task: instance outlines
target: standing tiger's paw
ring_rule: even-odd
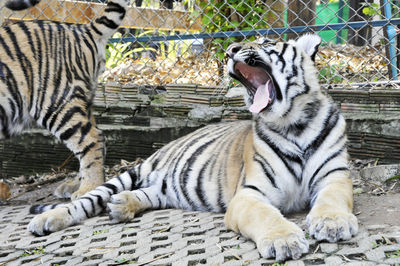
[[[358,232],[358,225],[357,218],[351,213],[326,213],[322,215],[317,216],[310,213],[307,217],[306,221],[309,229],[310,236],[312,236],[318,240],[326,240],[330,242],[336,242],[340,240],[348,240]]]
[[[73,220],[71,216],[68,212],[68,209],[64,207],[60,207],[55,209],[49,210],[45,212],[34,217],[30,222],[27,227],[28,231],[35,235],[41,236],[43,235],[47,235],[53,232],[61,230],[73,224]]]
[[[110,219],[119,222],[128,221],[132,220],[135,216],[135,214],[141,210],[141,206],[140,202],[137,198],[132,191],[124,191],[120,193],[112,196],[109,203],[107,205],[107,209],[109,213]]]
[[[89,192],[95,189],[98,186],[83,186],[81,185],[78,190],[73,193],[71,197],[71,200],[75,200],[79,198],[88,192]]]
[[[72,197],[73,193],[79,189],[80,184],[79,180],[75,179],[71,179],[73,180],[68,180],[58,186],[54,192],[54,194],[57,198],[68,199]]]
[[[261,255],[265,258],[274,258],[278,261],[284,261],[290,259],[299,259],[303,254],[308,252],[309,248],[309,244],[307,240],[304,235],[303,231],[296,225],[292,224],[292,228],[289,230],[283,230],[286,231],[284,235],[280,236],[277,234],[271,234],[275,236],[269,235],[261,238],[256,242],[257,248]],[[279,232],[283,232],[280,229]]]
[[[104,183],[100,180],[95,179],[97,180],[92,179],[94,180],[90,180],[90,182],[84,181],[86,180],[81,181],[81,183],[78,190],[73,193],[71,197],[71,200],[75,200],[79,198],[88,192],[89,192],[95,189],[99,186],[103,184]]]

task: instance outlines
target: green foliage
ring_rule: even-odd
[[[118,258],[114,260],[119,264],[116,265],[122,264],[120,265],[125,264],[133,264],[136,262],[131,260],[130,260],[126,258]]]
[[[281,263],[275,262],[270,266],[287,266],[287,263]]]
[[[338,70],[344,66],[342,64],[338,65],[334,64],[335,65],[329,65],[326,67],[320,70],[319,75],[319,80],[331,83],[341,83],[343,79]]]
[[[385,180],[385,182],[387,182],[395,180],[400,179],[400,175],[396,175],[396,176],[391,177]]]
[[[131,42],[127,42],[125,43],[109,43],[106,49],[106,64],[105,64],[107,68],[113,68],[116,66],[134,52],[133,50],[129,51],[127,51],[129,47],[131,44]],[[121,38],[122,34],[118,32],[114,34],[112,38]]]
[[[202,18],[202,23],[205,27],[206,32],[234,31],[237,30],[251,30],[259,28],[269,28],[265,18],[269,10],[263,1],[252,0],[246,1],[239,0],[225,1],[212,0],[210,1],[201,1],[200,6],[204,12]],[[221,60],[224,58],[227,47],[233,42],[241,41],[242,37],[231,37],[222,39],[218,38],[213,40],[212,43],[214,49],[217,57]],[[254,40],[254,37],[251,37],[250,40]]]
[[[107,233],[110,231],[108,229],[104,229],[102,230],[95,231],[94,230],[93,235],[97,235]]]
[[[24,253],[20,254],[20,257],[24,257],[32,255],[43,254],[44,254],[44,250],[45,251],[43,246],[39,246],[38,248],[31,250],[25,250]]]
[[[153,51],[157,51],[153,48],[143,47],[139,48],[129,49],[132,43],[131,42],[128,42],[124,43],[109,43],[106,49],[106,62],[105,66],[108,68],[113,68],[115,67],[129,57],[134,53],[139,53],[150,50]],[[122,38],[122,34],[118,32],[114,34],[112,38]],[[144,34],[147,33],[146,31]]]
[[[374,16],[382,13],[380,11],[380,6],[378,4],[374,3],[364,3],[365,7],[362,10],[362,12],[366,15],[370,16]]]
[[[165,98],[164,96],[160,94],[155,94],[157,95],[154,95],[152,102],[152,103],[159,104],[163,104],[165,102]]]
[[[386,257],[389,258],[399,258],[400,256],[400,251],[398,248],[397,250],[389,252],[385,252]]]
[[[168,58],[175,61],[178,57],[177,49],[181,50],[180,51],[180,56],[187,57],[191,55],[191,51],[190,49],[192,41],[190,40],[183,40],[179,43],[179,47],[177,47],[177,42],[172,40],[173,41],[159,41],[159,52],[155,49],[150,47],[146,47],[146,44],[142,44],[144,47],[134,48],[131,47],[132,42],[118,43],[109,43],[106,49],[106,68],[114,68],[119,64],[123,62],[128,58],[136,58],[132,55],[136,54],[140,54],[147,51],[151,51],[158,54],[162,59]],[[137,35],[137,37],[147,36],[162,35],[174,34],[174,32],[165,31],[157,30],[147,30]],[[112,38],[119,39],[123,38],[121,33],[118,32],[114,34]]]

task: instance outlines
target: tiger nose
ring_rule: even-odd
[[[233,58],[234,55],[239,51],[240,51],[242,47],[241,44],[235,43],[233,44],[231,44],[227,49],[226,54],[228,57]]]

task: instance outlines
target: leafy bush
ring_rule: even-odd
[[[343,79],[339,71],[344,67],[344,63],[342,63],[338,65],[334,64],[332,65],[328,65],[320,70],[319,75],[319,77],[318,75],[320,81],[328,83],[335,83],[333,84],[341,83]]]
[[[264,28],[268,28],[267,16],[271,17],[271,13],[269,8],[264,1],[260,1],[252,0],[248,1],[236,0],[229,1],[212,0],[208,1],[201,1],[199,6],[203,9],[202,23],[205,27],[206,32],[234,31],[239,30],[250,30]],[[221,60],[224,58],[227,47],[233,42],[241,41],[244,37],[231,37],[229,38],[217,38],[212,41],[212,46],[217,57]],[[253,36],[248,39],[253,40]]]

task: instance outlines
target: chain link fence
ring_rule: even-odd
[[[400,62],[400,39],[397,26],[400,22],[399,13],[400,1],[390,0],[282,0],[261,0],[239,1],[214,0],[210,1],[198,0],[134,0],[131,5],[123,26],[112,38],[107,48],[106,70],[100,79],[105,82],[116,81],[123,84],[149,85],[158,86],[191,85],[214,88],[213,93],[217,94],[225,92],[226,88],[232,86],[232,81],[227,77],[225,65],[225,51],[229,44],[236,41],[253,40],[260,35],[267,35],[271,38],[282,39],[296,38],[306,32],[315,32],[324,39],[317,60],[320,83],[329,88],[392,87],[397,88]],[[43,19],[76,23],[88,23],[101,13],[104,6],[104,2],[83,2],[73,1],[43,0],[38,6],[23,12],[11,12],[4,7],[0,8],[1,23],[23,19]]]

